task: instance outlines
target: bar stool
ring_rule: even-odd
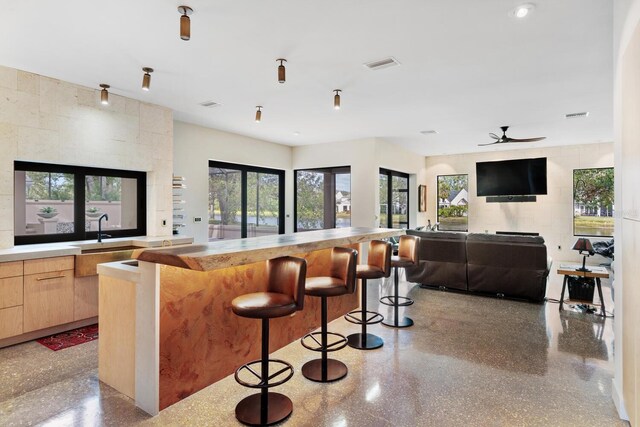
[[[262,319],[262,348],[261,359],[252,361],[239,367],[235,373],[235,380],[244,387],[259,388],[261,392],[246,397],[237,404],[235,411],[237,420],[248,425],[270,425],[283,420],[291,414],[293,407],[292,401],[285,395],[278,393],[268,392],[269,388],[280,385],[288,381],[293,376],[293,368],[291,364],[279,359],[269,359],[269,319],[290,315],[303,308],[306,267],[306,260],[292,257],[281,257],[267,261],[268,282],[266,291],[247,294],[236,297],[232,302],[232,310],[236,315],[249,318]],[[258,382],[252,383],[242,380],[239,375],[244,369],[257,378]],[[277,372],[269,375],[269,362],[282,366]],[[261,374],[257,373],[251,366],[259,364],[261,368]],[[275,378],[284,376],[286,377],[274,382],[269,382]]]
[[[350,312],[344,316],[346,320],[352,323],[361,325],[361,332],[352,334],[347,337],[349,346],[353,348],[366,350],[380,348],[383,344],[383,339],[375,335],[367,333],[367,325],[377,324],[383,321],[384,317],[379,313],[371,311],[367,311],[367,279],[376,279],[390,276],[391,269],[390,264],[392,252],[392,247],[391,243],[378,240],[373,240],[369,244],[367,264],[357,266],[357,278],[362,279],[361,290],[361,309]]]
[[[340,350],[347,345],[347,339],[343,335],[327,331],[327,298],[348,294],[355,292],[357,255],[357,251],[353,249],[337,247],[332,249],[330,276],[310,277],[306,278],[305,291],[306,296],[321,297],[321,332],[313,332],[306,335],[301,339],[302,345],[309,350],[321,352],[321,358],[309,361],[302,366],[302,373],[308,379],[318,382],[330,382],[338,380],[347,375],[348,370],[346,365],[340,361],[328,358],[328,353]],[[339,338],[328,344],[328,335]],[[314,344],[310,345],[304,341],[312,340]],[[315,338],[320,334],[320,341]]]
[[[391,258],[391,265],[394,269],[394,295],[385,296],[379,299],[381,304],[394,307],[394,315],[392,319],[385,319],[382,324],[389,327],[402,328],[413,326],[413,320],[407,317],[399,318],[398,308],[411,305],[415,302],[411,298],[398,295],[399,277],[398,268],[403,268],[415,265],[418,261],[419,237],[411,235],[401,235],[399,242],[398,255]]]

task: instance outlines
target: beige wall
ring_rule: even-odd
[[[573,236],[573,185],[572,170],[582,168],[610,167],[614,165],[613,150],[613,143],[601,143],[584,145],[538,149],[529,149],[431,157],[427,158],[428,208],[427,215],[434,223],[436,219],[437,195],[436,184],[438,175],[457,174],[469,174],[469,232],[517,231],[524,232],[537,232],[545,238],[549,254],[555,261],[564,260],[582,260],[571,248],[577,239]],[[547,157],[547,170],[548,194],[537,196],[537,202],[515,203],[487,203],[485,198],[476,196],[476,179],[475,168],[476,162],[537,157]],[[601,262],[603,258],[593,257],[590,262]]]
[[[640,192],[637,187],[640,179],[640,98],[640,2],[634,0],[625,30],[628,33],[622,36],[619,61],[617,65],[616,98],[616,133],[617,165],[622,172],[618,177],[616,184],[621,197],[617,218],[621,233],[616,245],[622,250],[617,251],[616,264],[620,264],[616,281],[616,350],[621,349],[616,355],[616,361],[621,361],[621,366],[617,366],[614,393],[620,393],[621,386],[622,395],[614,396],[619,409],[625,409],[632,425],[640,425],[640,313],[638,309],[640,302],[640,290],[638,286],[640,267],[638,260],[640,256]]]
[[[227,132],[176,121],[174,125],[174,163],[175,173],[186,178],[187,189],[183,192],[185,201],[186,227],[180,228],[180,234],[193,236],[196,243],[208,242],[208,161],[213,160],[285,170],[285,190],[286,194],[285,217],[285,232],[293,232],[291,156],[291,147],[259,140]],[[194,224],[193,217],[202,217],[202,222]]]
[[[13,198],[13,160],[134,170],[148,172],[147,191],[147,234],[159,236],[171,234],[171,187],[173,131],[172,112],[165,108],[110,94],[110,106],[102,106],[99,101],[99,91],[50,78],[10,68],[0,67],[0,144],[2,152],[0,159],[0,249],[13,246],[14,207]],[[165,228],[160,226],[161,219],[167,219],[169,223]]]

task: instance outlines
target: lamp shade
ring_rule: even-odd
[[[574,245],[572,249],[581,252],[588,252],[591,254],[595,253],[592,245],[589,239],[585,238],[579,238]]]

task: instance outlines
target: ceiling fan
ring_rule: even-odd
[[[546,139],[546,137],[542,137],[530,138],[521,139],[511,138],[506,135],[506,131],[508,130],[509,126],[502,126],[501,129],[503,131],[503,135],[500,137],[492,132],[488,135],[496,141],[490,143],[484,144],[477,144],[480,146],[485,146],[492,145],[500,143],[505,143],[528,142],[533,142],[540,141]]]

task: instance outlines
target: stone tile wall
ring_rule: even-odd
[[[173,167],[173,115],[170,109],[137,101],[110,93],[110,106],[102,106],[99,90],[85,87],[27,72],[0,66],[0,248],[12,247],[14,239],[13,224],[13,164],[15,160],[143,171],[147,171],[147,234],[153,236],[170,235],[172,230],[171,179]],[[161,226],[162,219],[167,219],[167,226]]]

